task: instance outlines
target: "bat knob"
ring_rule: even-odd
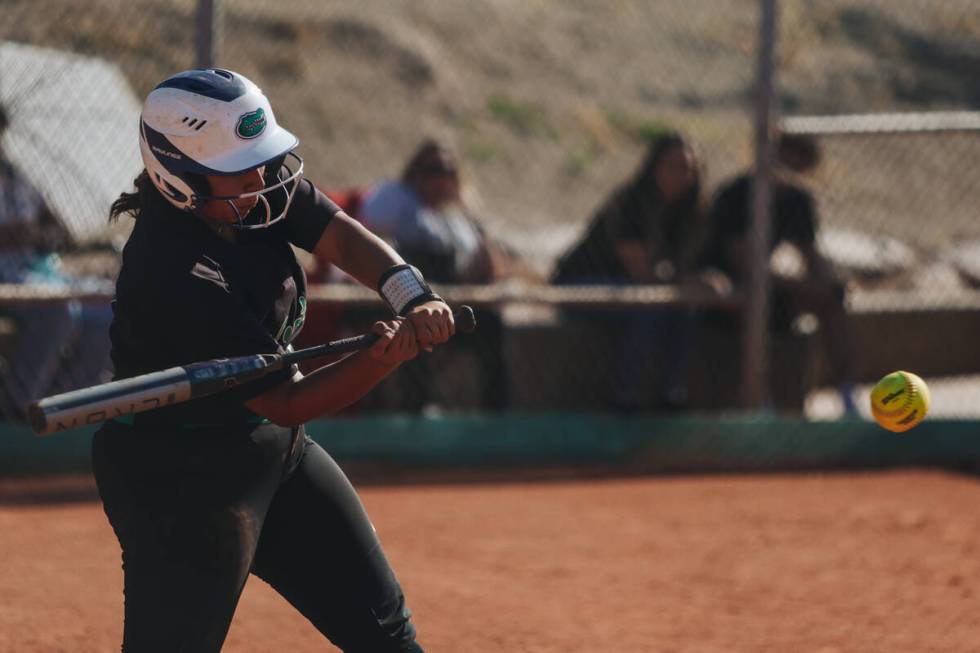
[[[462,305],[454,314],[454,320],[457,330],[465,333],[469,333],[474,331],[476,327],[476,319],[472,308],[467,305]]]

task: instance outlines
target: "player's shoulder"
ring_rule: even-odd
[[[313,218],[328,221],[335,215],[340,212],[340,207],[331,199],[311,180],[304,177],[296,183],[296,189],[286,215],[286,222],[294,222],[309,218]]]
[[[312,206],[319,204],[335,205],[325,193],[310,179],[306,177],[303,177],[297,181],[296,189],[290,207],[290,211],[294,211],[297,207]]]
[[[286,241],[309,252],[313,251],[327,225],[342,210],[327,195],[310,180],[304,177],[297,182],[297,186],[288,209],[285,220],[271,226],[267,231],[269,237]]]

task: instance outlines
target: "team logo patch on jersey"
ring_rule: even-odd
[[[267,123],[266,117],[262,108],[255,110],[255,111],[243,114],[239,119],[236,130],[239,137],[246,139],[251,139],[260,135],[265,128]]]
[[[228,293],[230,293],[229,285],[225,280],[222,273],[220,264],[207,256],[202,256],[203,260],[196,263],[190,271],[191,275],[205,280],[215,284],[222,288]]]
[[[297,300],[297,309],[296,307],[297,316],[291,323],[288,316],[281,326],[276,339],[285,344],[289,344],[299,333],[304,325],[307,308],[305,296],[300,295]]]

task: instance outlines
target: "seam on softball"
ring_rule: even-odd
[[[917,409],[912,405],[918,395],[915,385],[909,376],[904,373],[901,373],[903,384],[902,391],[905,396],[903,401],[898,407],[890,409],[884,409],[878,406],[875,402],[874,411],[878,416],[888,419],[897,417],[910,410],[917,411]]]

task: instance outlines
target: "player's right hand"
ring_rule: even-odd
[[[417,356],[419,350],[416,335],[411,325],[402,317],[389,320],[375,322],[372,328],[372,332],[380,336],[378,341],[368,349],[371,357],[378,362],[390,366],[396,366]]]
[[[446,342],[455,332],[455,326],[452,312],[447,304],[442,300],[431,300],[413,308],[409,313],[407,317],[416,335],[419,347],[429,352],[433,351],[434,346]]]

